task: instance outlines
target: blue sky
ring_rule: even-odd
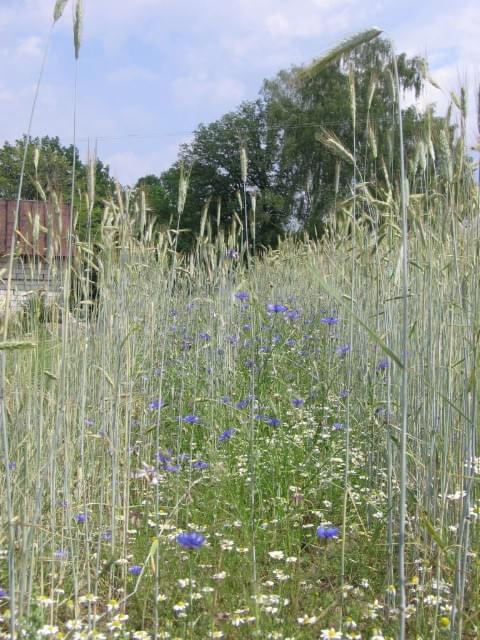
[[[179,143],[187,141],[199,123],[208,123],[236,107],[243,100],[256,98],[264,78],[273,77],[280,69],[311,61],[346,35],[376,25],[393,38],[398,51],[428,56],[432,76],[444,87],[442,92],[429,86],[420,104],[437,100],[441,112],[447,107],[449,91],[466,81],[473,88],[480,82],[480,9],[476,0],[441,1],[345,0],[202,0],[84,0],[85,18],[79,67],[78,136],[82,154],[97,138],[99,157],[110,165],[113,174],[124,184],[133,184],[139,176],[163,171],[175,160]],[[0,0],[0,143],[20,137],[25,130],[42,55],[50,29],[54,0]],[[33,135],[59,135],[64,144],[72,142],[73,79],[72,0],[54,30],[33,127]],[[472,140],[476,133],[474,129],[476,106],[472,89],[470,128]]]

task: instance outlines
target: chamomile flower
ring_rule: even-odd
[[[340,631],[336,631],[334,627],[327,629],[323,629],[321,632],[321,637],[320,635],[321,640],[341,640],[342,638],[342,632]]]

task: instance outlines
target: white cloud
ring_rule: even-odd
[[[210,78],[207,73],[202,73],[192,76],[180,77],[173,82],[173,93],[177,104],[182,107],[189,107],[205,105],[215,105],[220,108],[222,105],[237,104],[246,97],[245,85],[240,81],[228,77],[214,78]]]
[[[42,56],[43,50],[43,42],[41,37],[35,36],[31,36],[26,38],[20,42],[16,49],[16,54],[21,57],[31,57],[38,58]]]
[[[289,35],[290,24],[285,15],[278,13],[266,16],[266,24],[267,30],[270,36],[274,38]]]
[[[11,102],[13,99],[13,93],[7,89],[0,87],[0,102]]]
[[[467,0],[456,4],[441,6],[432,14],[429,20],[398,27],[397,46],[411,55],[418,54],[427,56],[431,74],[436,83],[440,86],[440,90],[428,83],[418,104],[422,108],[435,101],[438,114],[443,115],[446,111],[451,100],[451,90],[457,93],[462,85],[466,88],[469,99],[469,116],[467,124],[468,140],[474,140],[477,134],[475,121],[476,99],[474,93],[480,80],[480,54],[478,44],[480,29],[480,14],[477,1]],[[455,109],[453,113],[454,120],[457,114]]]
[[[134,65],[127,65],[129,66],[120,67],[115,69],[108,74],[107,79],[110,82],[114,84],[121,84],[127,87],[131,84],[139,82],[144,83],[157,82],[162,78],[156,73],[145,68]]]
[[[172,146],[167,146],[162,152],[136,152],[128,150],[123,150],[114,152],[101,158],[110,166],[111,175],[118,179],[122,184],[134,185],[139,177],[144,175],[151,174],[159,175],[162,170],[176,159],[176,145]]]
[[[288,40],[303,39],[326,36],[330,39],[333,34],[337,35],[355,23],[356,15],[351,9],[351,5],[355,4],[355,0],[344,1],[336,0],[317,0],[312,7],[312,2],[304,2],[302,7],[290,4],[281,11],[277,11],[266,16],[265,23],[267,32],[273,39],[280,38]]]

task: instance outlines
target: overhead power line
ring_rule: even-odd
[[[178,137],[182,136],[195,135],[198,129],[193,130],[153,132],[132,132],[124,134],[84,136],[78,139],[84,141],[91,140],[106,141],[121,140],[131,138],[143,139],[144,138]],[[273,126],[267,126],[262,128],[263,131],[285,130],[291,130],[314,127],[324,127],[346,126],[352,123],[350,119],[332,120],[317,122],[312,122],[293,124],[281,124]],[[391,121],[391,116],[380,118],[369,118],[368,121],[375,125],[378,124]],[[368,119],[357,119],[358,123],[366,124]]]

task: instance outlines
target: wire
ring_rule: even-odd
[[[175,137],[191,135],[195,135],[198,131],[198,129],[186,131],[140,132],[114,135],[96,136],[91,136],[78,138],[79,141],[86,141],[94,139],[100,141],[117,140],[121,140],[129,138],[135,138],[139,139],[155,137],[155,138],[164,137]],[[334,120],[293,124],[280,124],[273,126],[262,127],[261,131],[264,132],[278,130],[292,130],[313,127],[325,127],[342,126],[351,124],[351,120],[346,118],[343,120]],[[387,117],[374,119],[370,118],[358,119],[356,121],[365,124],[368,122],[375,124],[391,121],[391,116]],[[209,124],[204,127],[208,128]]]

